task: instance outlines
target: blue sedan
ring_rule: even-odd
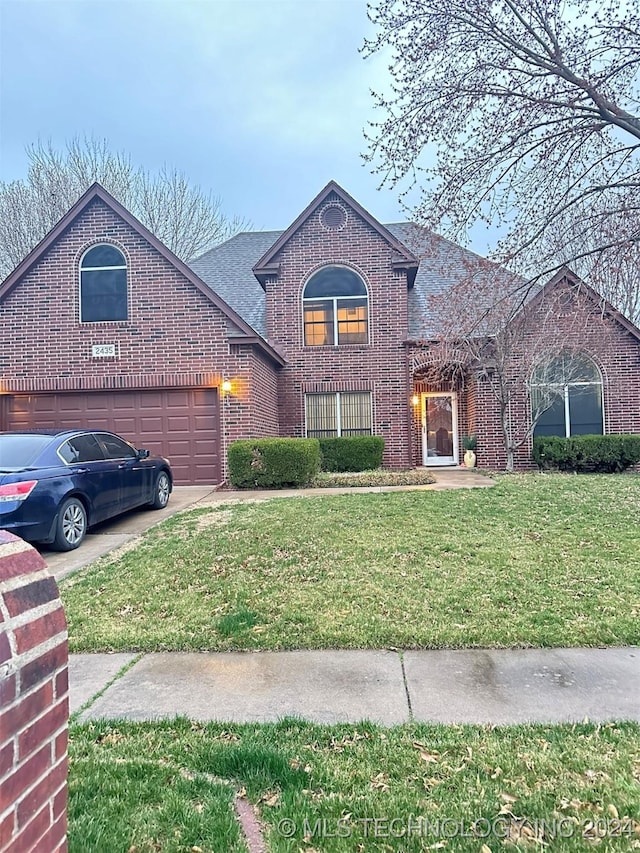
[[[77,430],[0,433],[0,526],[28,541],[47,544],[57,550],[65,551],[77,548],[85,537],[88,527],[140,506],[161,509],[167,505],[173,482],[170,464],[165,458],[149,455],[149,451],[136,448],[119,436],[104,430]]]

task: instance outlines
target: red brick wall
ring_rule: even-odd
[[[233,369],[227,376],[231,383],[231,389],[228,393],[221,390],[221,412],[223,443],[223,480],[227,479],[227,465],[226,452],[231,442],[241,438],[277,436],[279,432],[277,391],[278,385],[277,370],[271,362],[251,345],[232,345]]]
[[[0,304],[0,392],[50,391],[219,385],[228,378],[241,393],[234,394],[229,422],[226,427],[227,441],[256,434],[273,434],[277,429],[277,412],[273,398],[276,368],[254,352],[254,347],[229,345],[226,316],[150,244],[100,200],[96,198]],[[92,243],[112,242],[126,255],[128,267],[129,315],[127,322],[79,323],[79,264],[82,254]],[[258,388],[258,380],[250,380],[255,363],[267,386],[260,399],[261,418],[254,418],[251,396]],[[92,358],[92,344],[116,343],[118,358]]]
[[[303,436],[305,427],[304,393],[347,391],[370,391],[372,396],[373,432],[385,439],[384,464],[389,467],[411,466],[409,382],[404,343],[407,335],[407,274],[392,270],[392,248],[374,229],[341,201],[347,217],[345,226],[339,230],[328,230],[322,226],[320,219],[324,206],[338,204],[338,196],[329,196],[291,238],[275,259],[280,265],[280,274],[267,282],[267,335],[281,347],[289,363],[281,372],[279,379],[280,428],[283,435]],[[302,290],[311,273],[330,263],[348,266],[362,277],[369,289],[369,344],[305,347],[303,343]]]
[[[640,342],[612,318],[603,320],[596,310],[588,320],[583,319],[578,322],[569,314],[570,308],[568,303],[566,317],[560,312],[555,317],[556,326],[566,347],[579,349],[592,358],[601,371],[603,382],[604,412],[604,433],[640,433]],[[478,434],[477,462],[479,467],[500,470],[506,467],[506,455],[502,436],[497,402],[487,382],[482,380],[469,385],[466,417],[462,412],[461,424],[468,423],[468,432]],[[530,423],[530,406],[525,387],[521,383],[519,392],[514,394],[511,405],[511,417],[514,423]],[[532,441],[528,439],[515,453],[515,468],[525,470],[535,467],[531,459]],[[437,386],[429,386],[427,390],[440,390]]]
[[[67,668],[68,657],[66,623],[56,584],[37,551],[13,535],[0,530],[0,853],[18,853],[66,851],[68,689]]]

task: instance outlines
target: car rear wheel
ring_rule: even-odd
[[[169,500],[170,490],[170,480],[168,475],[164,470],[157,475],[154,487],[154,496],[150,505],[154,509],[161,509],[167,506]]]
[[[56,531],[53,543],[53,548],[60,551],[67,551],[75,549],[81,544],[85,537],[87,529],[87,515],[86,510],[82,502],[76,498],[69,498],[61,504],[56,524]]]

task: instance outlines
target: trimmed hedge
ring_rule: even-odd
[[[640,463],[640,435],[579,435],[566,438],[552,436],[536,437],[533,443],[533,459],[541,469],[557,469],[566,471],[616,473]]]
[[[232,486],[239,488],[275,488],[306,485],[316,476],[320,468],[320,451],[318,439],[276,438],[262,438],[260,439],[246,439],[235,441],[229,446],[228,454],[229,479]]]
[[[381,467],[384,448],[384,439],[379,436],[362,435],[319,439],[321,455],[321,470],[329,472],[352,472],[369,471]]]

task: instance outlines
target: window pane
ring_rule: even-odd
[[[306,433],[308,437],[317,438],[334,437],[338,436],[336,394],[308,394],[306,398]]]
[[[600,377],[598,369],[592,360],[586,356],[582,355],[565,356],[565,383],[586,382],[600,382]]]
[[[126,260],[120,251],[113,246],[109,245],[100,245],[93,248],[86,253],[82,261],[82,268],[93,267],[101,267],[126,266]]]
[[[348,300],[338,300],[337,305],[338,333],[338,344],[359,343],[368,343],[367,304],[367,299],[350,299]]]
[[[543,413],[536,424],[534,431],[534,436],[566,436],[565,417],[564,396],[555,399],[550,408]]]
[[[371,434],[371,398],[369,392],[345,393],[340,394],[341,416],[341,435],[346,436],[352,435]]]
[[[95,461],[105,459],[102,450],[96,439],[93,435],[81,435],[73,438],[64,443],[59,449],[59,453],[68,464]]]
[[[564,361],[563,357],[559,357],[550,361],[540,364],[534,369],[532,379],[532,385],[551,385],[556,384],[560,385],[564,384]]]
[[[312,276],[305,287],[304,298],[310,298],[367,295],[366,286],[360,277],[350,269],[339,267],[325,267]]]
[[[593,434],[603,434],[602,399],[600,385],[574,385],[569,387],[570,435]]]
[[[118,270],[113,269],[97,271],[83,271],[81,277],[81,322],[119,321],[127,319],[127,278],[125,269]]]
[[[135,450],[127,443],[115,436],[100,433],[99,438],[104,448],[105,458],[111,459],[136,458]]]
[[[306,346],[334,345],[333,334],[334,329],[333,324],[333,301],[322,302],[313,302],[304,304],[304,341]]]

